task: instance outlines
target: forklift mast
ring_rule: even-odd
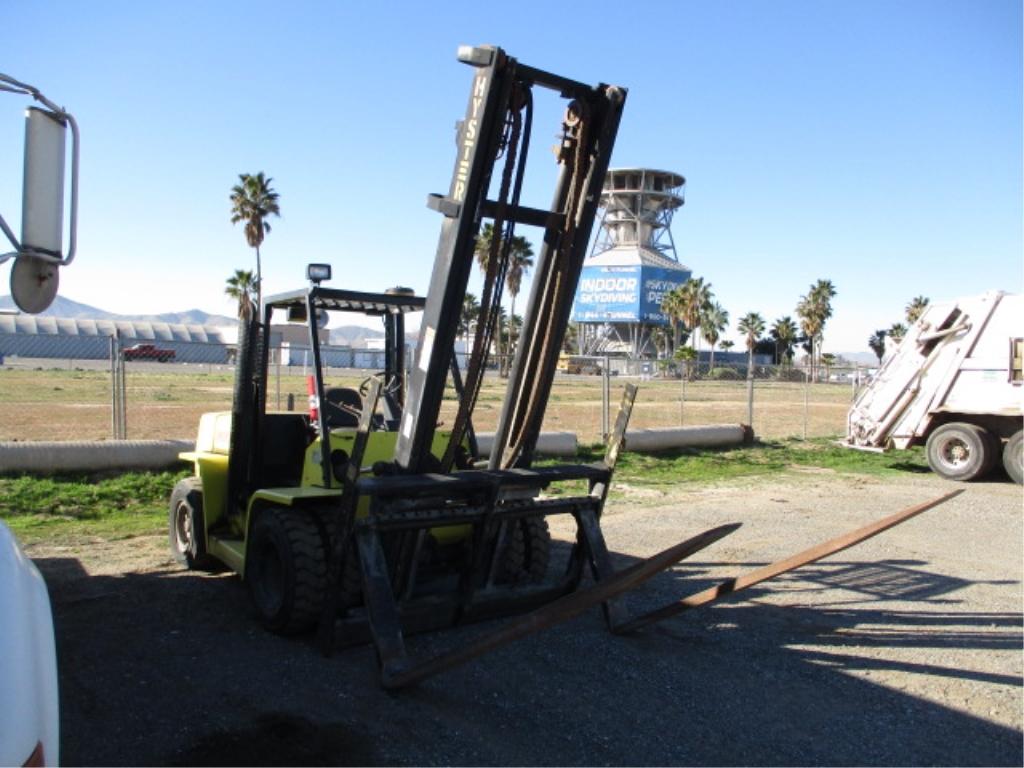
[[[448,195],[431,195],[427,204],[444,216],[395,453],[395,462],[403,473],[450,471],[463,438],[471,431],[471,418],[499,313],[510,248],[516,223],[544,229],[532,288],[500,415],[490,460],[490,469],[529,468],[533,457],[584,257],[626,96],[626,89],[605,85],[591,86],[523,65],[496,46],[459,48],[458,59],[475,68],[466,114],[458,129],[456,162]],[[549,210],[519,205],[531,134],[535,85],[551,90],[568,101],[557,155],[560,171]],[[494,223],[476,334],[462,376],[455,362],[455,342],[469,278],[474,268],[478,234],[485,219]],[[460,398],[449,446],[439,466],[430,453],[450,369]],[[496,168],[502,159],[497,199],[488,198]]]

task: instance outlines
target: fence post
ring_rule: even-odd
[[[753,430],[754,414],[753,410],[754,396],[754,386],[753,365],[748,365],[747,388],[747,410],[748,424]]]
[[[119,343],[118,348],[119,378],[120,388],[120,439],[127,439],[127,425],[126,384],[126,369],[125,358]]]
[[[684,413],[686,397],[687,381],[687,377],[685,371],[683,372],[681,383],[680,410],[680,426],[685,426]]]
[[[110,338],[111,388],[111,411],[112,439],[126,439],[127,426],[126,421],[126,400],[125,361],[121,348],[119,332],[115,332]]]
[[[279,411],[281,408],[281,363],[282,351],[281,346],[275,349],[276,357],[276,365],[275,369],[276,373],[276,406]]]
[[[117,353],[116,336],[112,334],[109,338],[109,354],[111,382],[111,439],[118,439],[118,426],[119,422],[118,409],[118,395],[119,389],[117,379]]]
[[[808,418],[809,402],[809,394],[811,379],[807,372],[805,370],[804,404],[803,415],[803,424],[802,439],[806,441],[807,439]]]
[[[603,360],[602,375],[602,439],[606,444],[610,435],[609,413],[610,403],[610,382],[609,357],[605,356]]]

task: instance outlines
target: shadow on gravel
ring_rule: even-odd
[[[271,765],[332,766],[359,766],[373,764],[375,757],[364,736],[354,734],[340,724],[317,724],[306,718],[278,713],[260,714],[251,725],[235,730],[219,730],[203,736],[168,764],[175,766],[266,766]]]
[[[88,765],[666,765],[925,765],[1020,765],[1022,732],[966,714],[956,708],[913,696],[863,677],[867,672],[933,675],[936,686],[961,685],[1021,688],[1020,676],[961,670],[952,654],[949,666],[875,658],[871,649],[945,648],[951,652],[1021,649],[1021,614],[960,611],[953,596],[970,582],[926,571],[922,562],[834,563],[809,567],[781,587],[796,597],[803,590],[840,590],[858,602],[820,607],[783,607],[757,602],[766,590],[749,590],[740,600],[678,617],[633,637],[614,637],[604,631],[599,611],[523,640],[398,695],[380,690],[372,648],[352,648],[323,659],[310,639],[280,638],[263,632],[250,614],[244,589],[236,576],[191,574],[157,562],[153,571],[89,577],[76,559],[52,558],[35,560],[48,582],[55,613],[61,685],[62,763]],[[709,585],[711,563],[690,563],[647,584],[630,602],[646,609]],[[459,645],[497,625],[492,623],[411,638],[410,653],[431,654]],[[886,610],[886,600],[915,600],[915,610]],[[618,568],[634,561],[617,555]]]
[[[872,601],[887,600],[908,600],[936,602],[939,597],[950,594],[972,585],[1014,585],[1014,580],[967,580],[922,570],[928,563],[918,560],[885,560],[874,562],[846,562],[830,559],[826,562],[808,565],[746,591],[746,599],[776,591],[781,585],[787,593],[819,592],[831,589],[841,589],[861,594]],[[676,572],[684,577],[688,584],[698,584],[709,568],[720,567],[721,563],[687,561]],[[740,562],[728,564],[738,572],[756,569],[768,564],[764,562]],[[945,602],[960,603],[960,599],[949,599]],[[706,580],[708,585],[716,582],[714,578]]]

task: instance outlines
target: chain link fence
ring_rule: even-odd
[[[106,337],[69,338],[61,336],[0,334],[0,440],[194,439],[201,413],[231,409],[235,350],[231,345],[203,342],[116,340]],[[805,368],[762,365],[692,363],[673,366],[650,360],[574,357],[561,360],[545,417],[544,430],[575,432],[582,445],[601,441],[614,417],[625,381],[637,382],[640,387],[631,425],[639,428],[748,423],[761,438],[830,436],[844,433],[847,410],[859,387],[866,383],[872,370],[862,367],[825,367],[813,372]],[[268,408],[306,410],[306,381],[312,358],[307,348],[283,345],[272,349],[267,396]],[[327,385],[356,387],[384,367],[384,351],[325,346],[322,351]],[[475,427],[483,432],[495,429],[507,385],[500,359],[492,359],[476,406]],[[456,408],[452,392],[438,418],[450,425]]]

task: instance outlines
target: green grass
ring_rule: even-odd
[[[759,442],[747,447],[719,449],[683,449],[652,454],[622,453],[616,471],[616,480],[634,485],[655,487],[685,483],[710,483],[739,478],[798,471],[802,468],[822,468],[842,473],[872,475],[891,475],[929,471],[923,450],[919,448],[883,454],[870,453],[843,448],[824,438],[805,441],[797,439]],[[598,460],[604,455],[601,446],[594,446],[581,452],[581,458],[588,461]]]
[[[110,541],[145,534],[157,534],[166,531],[167,501],[174,484],[189,471],[128,473],[114,476],[78,475],[44,477],[24,476],[0,477],[0,516],[23,542],[75,540],[94,537]],[[669,486],[722,482],[736,479],[790,473],[805,468],[823,468],[846,474],[891,475],[928,471],[922,448],[879,455],[844,449],[823,438],[807,441],[793,440],[760,442],[748,447],[714,450],[682,450],[653,454],[623,453],[616,471],[616,480],[637,487],[665,488]],[[581,461],[598,461],[604,453],[600,445],[581,450]],[[564,484],[552,492],[579,492],[584,490]]]
[[[44,539],[54,541],[92,536],[112,540],[144,534],[158,533],[166,529],[167,503],[172,487],[186,472],[141,472],[109,476],[100,476],[83,474],[41,477],[27,475],[0,477],[0,516],[23,542],[27,543]]]

